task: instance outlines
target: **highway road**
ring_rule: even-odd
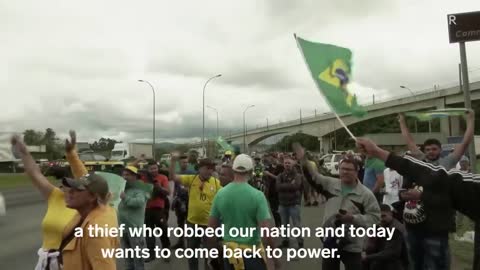
[[[0,219],[0,237],[1,241],[0,248],[0,269],[6,269],[27,270],[34,269],[37,258],[36,253],[41,243],[40,225],[46,208],[44,202],[34,204],[21,206],[8,209],[7,217]],[[188,268],[186,259],[181,259],[173,258],[170,263],[166,263],[159,259],[151,263],[147,264],[146,270],[159,269],[172,269],[179,270]],[[304,225],[314,228],[320,224],[323,210],[321,206],[314,208],[303,208],[302,216],[304,221]],[[303,260],[287,262],[283,261],[282,269],[320,269],[320,260],[310,259],[303,259]],[[305,248],[321,247],[320,240],[312,238],[305,239]],[[174,219],[175,217],[172,211],[170,222],[171,226],[175,224]],[[120,259],[118,262],[118,269],[123,269],[123,263]],[[296,245],[296,241],[292,238],[291,243]],[[177,241],[172,238],[172,244]]]

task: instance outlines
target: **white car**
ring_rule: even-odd
[[[339,174],[338,165],[339,167],[339,161],[341,160],[342,156],[341,154],[327,154],[322,157],[321,160],[323,160],[323,166],[330,174],[334,176],[338,176]]]
[[[6,215],[6,205],[4,197],[0,192],[0,217]]]

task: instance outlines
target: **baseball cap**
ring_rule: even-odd
[[[233,163],[232,169],[236,172],[243,173],[243,172],[247,172],[253,170],[253,162],[251,157],[245,154],[239,154],[235,159]]]
[[[124,170],[127,170],[137,175],[138,175],[138,168],[137,168],[133,166],[128,166],[124,168],[126,169]]]
[[[80,190],[87,190],[94,194],[100,195],[98,196],[104,197],[108,194],[109,190],[108,185],[105,179],[99,175],[92,173],[94,174],[88,174],[77,179],[67,178],[63,178],[62,184],[73,189]]]

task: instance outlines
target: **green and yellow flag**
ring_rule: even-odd
[[[224,151],[230,151],[234,152],[234,148],[220,136],[219,136],[216,141]]]
[[[296,40],[300,50],[315,82],[321,93],[326,99],[333,111],[338,114],[351,114],[358,117],[362,117],[366,114],[366,110],[357,103],[357,98],[347,90],[347,86],[351,79],[351,64],[352,52],[348,49],[332,45],[312,42],[302,39],[295,35]]]
[[[408,112],[404,114],[407,116],[414,117],[421,121],[429,121],[433,119],[440,118],[447,118],[451,116],[465,116],[465,115],[468,111],[468,109],[464,108],[448,108],[446,109],[439,109],[430,111],[422,112]]]

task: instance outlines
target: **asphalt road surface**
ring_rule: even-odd
[[[41,243],[40,225],[46,208],[44,203],[35,203],[37,204],[27,205],[9,209],[6,217],[0,218],[0,269],[5,269],[28,270],[34,269],[37,259],[37,251]],[[302,221],[304,225],[313,229],[321,224],[323,212],[323,206],[318,207],[302,208]],[[282,269],[321,269],[321,259],[304,259],[287,262],[285,258],[282,258]],[[176,269],[174,270],[188,269],[187,260],[185,259],[172,258],[171,263],[165,263],[161,258],[146,265],[146,270],[159,269]],[[305,241],[305,248],[316,248],[321,247],[320,240],[315,238],[307,238]],[[170,224],[175,226],[175,215],[171,211],[170,220]],[[123,269],[123,262],[119,259],[117,269]],[[294,238],[289,241],[293,247],[296,247],[296,242]],[[200,260],[200,269],[203,269],[203,262]],[[171,239],[172,244],[176,243],[176,239]]]

